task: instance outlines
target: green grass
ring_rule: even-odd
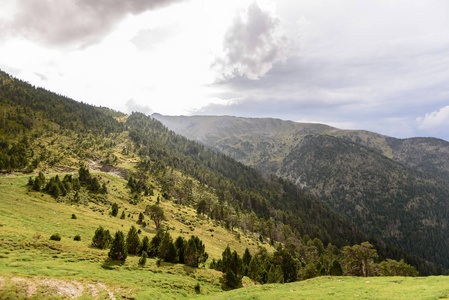
[[[112,233],[121,229],[125,234],[133,224],[142,230],[141,238],[146,235],[151,239],[155,232],[153,223],[148,218],[149,226],[144,228],[136,224],[139,212],[143,211],[147,204],[155,203],[158,193],[134,206],[126,201],[129,197],[126,187],[126,181],[117,177],[102,173],[93,173],[109,183],[108,201],[119,203],[119,216],[124,209],[127,217],[123,220],[118,217],[109,217],[110,205],[102,202],[81,204],[64,203],[42,192],[30,191],[26,184],[29,176],[20,176],[0,177],[0,289],[25,294],[28,289],[15,281],[36,282],[36,286],[43,286],[39,282],[45,279],[61,280],[68,284],[74,281],[85,287],[84,292],[88,297],[87,287],[99,281],[117,296],[136,297],[142,299],[150,297],[175,299],[196,296],[195,285],[200,284],[202,294],[216,293],[221,292],[220,272],[204,268],[193,269],[180,264],[162,263],[162,267],[157,267],[155,259],[149,259],[145,267],[138,267],[138,257],[130,255],[123,265],[111,264],[107,259],[107,250],[101,250],[89,247],[96,228],[101,225]],[[247,245],[255,252],[258,243],[255,238],[243,235],[238,239],[235,233],[218,226],[214,222],[198,216],[194,209],[163,200],[161,204],[168,219],[165,223],[173,237],[181,235],[188,239],[190,235],[198,235],[203,240],[210,258],[219,258],[227,244],[242,254]],[[59,233],[62,241],[51,241],[50,236],[55,233]],[[44,298],[49,295],[40,293],[38,288],[36,293]],[[72,240],[77,235],[81,235],[81,241]],[[191,225],[182,224],[181,219],[187,220]],[[77,219],[72,219],[72,214],[76,215]]]
[[[158,268],[155,259],[148,259],[145,267],[138,267],[139,257],[129,256],[124,264],[111,263],[107,258],[107,251],[89,247],[95,230],[100,225],[114,233],[118,229],[126,233],[133,224],[142,230],[141,238],[146,235],[150,238],[155,234],[152,221],[146,229],[136,225],[138,215],[147,205],[155,202],[159,192],[135,206],[126,201],[129,196],[123,179],[103,173],[94,173],[107,182],[110,192],[106,201],[119,203],[119,214],[125,209],[127,217],[123,220],[109,216],[110,204],[101,203],[72,204],[58,201],[47,194],[31,191],[26,185],[29,176],[0,177],[0,298],[15,295],[30,295],[37,299],[55,297],[108,298],[112,293],[116,298],[124,297],[168,299],[190,298],[207,299],[379,299],[432,299],[447,298],[449,294],[449,277],[404,278],[400,277],[357,278],[353,277],[322,277],[301,282],[279,285],[255,285],[248,279],[244,277],[244,288],[224,293],[221,288],[221,273],[203,267],[196,269],[179,264],[164,263]],[[232,232],[203,217],[198,216],[193,208],[182,206],[166,200],[160,202],[168,219],[165,223],[173,237],[196,235],[203,240],[210,258],[220,258],[223,250],[228,244],[242,254],[247,245],[254,254],[258,244],[257,240],[240,232],[241,237],[237,239],[237,232]],[[58,232],[62,237],[61,241],[51,241],[49,236]],[[200,296],[195,290],[196,284],[200,284]],[[81,241],[74,241],[73,236],[81,235]],[[76,219],[71,218],[72,214],[77,215]],[[269,251],[274,250],[265,244]],[[182,224],[186,221],[192,225]]]
[[[208,296],[200,297],[196,299],[212,299],[216,300],[225,299],[447,299],[449,296],[449,278],[446,276],[433,276],[431,277],[372,277],[368,278],[352,277],[321,277],[300,282],[284,284],[271,284],[260,286],[253,286],[227,292],[223,292],[212,297]]]

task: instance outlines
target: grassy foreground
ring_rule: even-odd
[[[415,277],[372,277],[368,278],[352,277],[328,277],[320,277],[300,282],[284,284],[269,284],[261,286],[253,286],[218,294],[213,296],[199,297],[195,299],[212,299],[216,300],[225,299],[449,299],[449,277],[445,276]]]
[[[60,202],[45,193],[31,191],[26,185],[29,176],[0,177],[0,299],[17,299],[11,295],[18,295],[35,299],[59,298],[112,299],[130,298],[147,299],[152,296],[158,299],[178,299],[221,292],[221,273],[206,267],[194,268],[179,264],[163,263],[158,267],[155,259],[149,259],[144,267],[138,266],[139,257],[130,255],[124,264],[117,264],[108,260],[108,250],[100,250],[89,246],[96,228],[101,225],[113,233],[120,229],[126,234],[132,224],[142,231],[140,238],[147,235],[150,239],[155,233],[152,222],[145,228],[136,224],[139,212],[143,211],[147,204],[155,203],[158,193],[138,205],[131,205],[127,201],[126,181],[112,175],[96,173],[109,181],[109,200],[119,203],[119,216],[124,209],[126,213],[126,219],[109,216],[110,204],[90,202],[85,204],[67,203]],[[255,251],[258,241],[252,237],[243,235],[238,239],[236,232],[232,232],[196,214],[195,210],[189,207],[177,205],[171,201],[165,201],[161,203],[168,219],[165,223],[173,237],[181,235],[188,239],[190,235],[197,235],[206,243],[206,250],[212,258],[219,258],[226,245],[242,253],[247,245]],[[62,241],[53,241],[48,238],[55,233],[59,233]],[[80,235],[81,241],[74,241],[75,235]],[[72,214],[76,215],[77,219],[72,219]]]
[[[117,264],[107,260],[107,250],[101,250],[90,247],[91,239],[96,228],[101,225],[113,232],[120,229],[126,233],[131,225],[136,225],[137,216],[147,203],[154,203],[157,194],[139,205],[128,204],[124,180],[107,174],[102,174],[109,182],[111,200],[117,201],[120,205],[120,212],[126,210],[126,219],[109,217],[110,206],[102,203],[73,204],[59,202],[44,193],[30,191],[26,185],[28,176],[0,177],[0,299],[120,299],[124,298],[147,299],[178,299],[182,298],[197,299],[342,299],[440,299],[449,297],[449,277],[404,278],[400,277],[357,278],[353,277],[322,277],[301,282],[279,285],[254,285],[247,277],[243,280],[245,287],[234,291],[223,292],[221,288],[221,273],[204,267],[195,269],[179,264],[164,263],[158,268],[155,259],[149,259],[145,267],[138,267],[138,256],[129,256],[124,264]],[[182,235],[186,238],[193,234],[200,236],[205,243],[211,258],[219,258],[227,244],[242,254],[246,246],[254,253],[258,243],[253,237],[242,235],[238,239],[235,233],[218,226],[212,221],[198,217],[192,208],[177,205],[170,201],[160,203],[168,217],[167,223],[173,236]],[[150,226],[142,229],[141,237],[146,236],[152,237],[155,231]],[[49,236],[58,232],[62,237],[61,241],[50,241]],[[74,241],[73,236],[81,235],[81,241]],[[181,220],[189,221],[193,226],[185,225]],[[70,217],[76,213],[76,220]]]

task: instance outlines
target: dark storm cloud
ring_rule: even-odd
[[[115,24],[129,14],[137,14],[174,3],[184,1],[181,0],[105,0],[18,0],[18,10],[13,19],[6,24],[9,34],[16,35],[21,35],[27,38],[36,40],[40,42],[54,46],[69,45],[84,46],[96,43],[113,28]]]
[[[225,35],[223,43],[224,56],[216,58],[212,66],[219,72],[221,79],[227,79],[238,76],[253,79],[258,79],[271,69],[273,64],[279,61],[283,61],[287,55],[288,41],[280,32],[280,20],[263,11],[255,2],[248,7],[245,17],[240,16],[236,17]]]

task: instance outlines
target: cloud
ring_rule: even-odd
[[[138,103],[133,99],[129,99],[126,103],[126,107],[127,113],[138,112],[139,112],[143,113],[147,115],[151,115],[153,112],[153,111],[150,107],[146,105],[142,105]]]
[[[419,126],[420,129],[429,129],[431,130],[440,128],[444,126],[446,130],[448,125],[449,127],[449,105],[444,107],[443,107],[439,110],[428,113],[423,117],[418,117],[417,120],[418,121],[420,125]]]
[[[140,30],[137,34],[131,41],[137,48],[143,51],[147,51],[152,50],[159,44],[161,44],[170,39],[174,37],[180,29],[175,26],[167,26],[154,29],[144,29]]]
[[[96,43],[113,28],[116,23],[120,21],[129,14],[138,14],[184,0],[129,0],[125,1],[109,0],[75,0],[71,1],[67,0],[18,0],[14,17],[1,27],[8,28],[8,33],[14,36],[19,35],[53,46],[62,46],[71,45],[84,46]]]
[[[268,12],[264,11],[254,2],[248,8],[245,16],[237,16],[230,27],[225,34],[223,44],[224,55],[217,58],[211,66],[218,71],[220,77],[224,80],[235,77],[245,77],[249,79],[256,80],[268,72],[276,62],[284,61],[288,55],[288,39],[282,34],[279,19],[274,17]]]

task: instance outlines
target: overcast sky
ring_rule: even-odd
[[[346,129],[364,129],[396,137],[433,136],[449,140],[449,1],[445,0],[352,0],[297,0],[257,1],[233,0],[1,0],[0,19],[0,68],[14,76],[76,100],[125,112],[140,111],[149,114],[155,112],[168,115],[224,114],[248,117],[272,117],[303,122],[319,122]]]

